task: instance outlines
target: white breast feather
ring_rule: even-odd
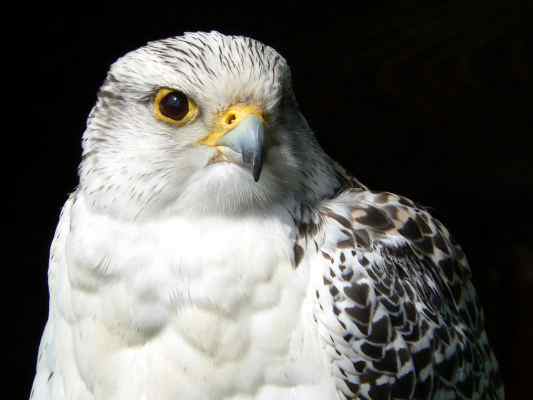
[[[260,399],[305,397],[321,399],[334,394],[328,381],[313,324],[309,271],[306,265],[293,270],[291,245],[293,234],[289,215],[279,214],[271,218],[247,217],[236,222],[228,218],[190,219],[178,218],[134,225],[91,213],[79,194],[72,207],[67,203],[52,250],[53,259],[50,265],[51,315],[41,348],[42,354],[33,399],[69,398],[68,394],[84,396],[89,399],[180,398]],[[47,384],[48,360],[59,355],[60,373],[51,378],[53,385]],[[62,393],[52,397],[43,394],[47,387]]]

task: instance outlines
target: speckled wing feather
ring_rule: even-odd
[[[504,399],[496,361],[485,333],[482,311],[470,279],[470,270],[463,251],[451,238],[446,228],[426,211],[409,200],[390,193],[376,193],[361,189],[348,189],[335,198],[324,203],[319,212],[320,229],[302,229],[302,240],[315,242],[306,248],[316,250],[316,265],[322,275],[316,291],[315,320],[330,362],[339,397],[344,399]]]

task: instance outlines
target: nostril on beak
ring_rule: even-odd
[[[230,113],[226,116],[225,121],[225,123],[228,125],[232,125],[235,121],[237,118],[236,114],[234,113]]]

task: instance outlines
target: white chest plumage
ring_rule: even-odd
[[[185,398],[189,399],[300,398],[323,398],[332,389],[324,382],[325,372],[312,317],[312,299],[307,264],[294,269],[292,246],[294,232],[290,217],[280,212],[276,217],[244,216],[240,218],[207,217],[203,218],[174,217],[159,221],[134,224],[116,221],[89,211],[80,196],[70,211],[70,229],[64,247],[68,279],[58,279],[52,295],[65,321],[65,328],[72,341],[71,353],[80,379],[98,399],[148,399]]]

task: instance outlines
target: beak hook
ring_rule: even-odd
[[[243,164],[251,170],[253,177],[256,182],[259,180],[263,165],[264,157],[264,125],[262,119],[255,115],[251,115],[242,121],[233,129],[220,140],[219,144],[228,147],[242,155]]]

